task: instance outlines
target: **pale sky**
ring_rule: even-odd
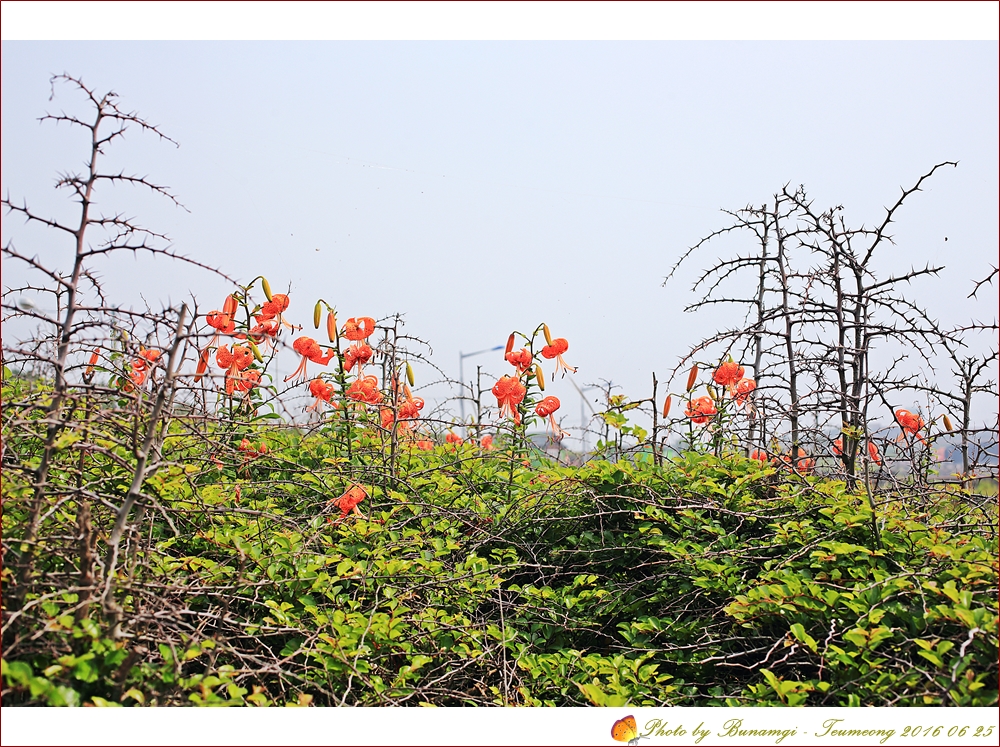
[[[913,284],[912,293],[947,325],[996,318],[997,286],[981,289],[978,303],[965,300],[974,280],[987,276],[998,255],[998,47],[995,24],[987,41],[8,41],[2,44],[2,191],[42,212],[69,217],[74,206],[51,188],[57,172],[79,167],[87,151],[80,134],[36,120],[46,112],[81,111],[79,95],[62,85],[50,103],[49,75],[66,71],[100,92],[115,90],[124,109],[136,111],[180,144],[180,149],[132,131],[107,163],[169,186],[190,213],[140,193],[116,189],[100,201],[170,235],[175,250],[245,281],[263,273],[275,289],[291,289],[289,317],[311,328],[311,307],[319,296],[335,304],[340,317],[405,314],[406,331],[431,343],[435,365],[457,378],[460,354],[505,343],[508,334],[547,322],[556,336],[567,338],[579,386],[611,380],[630,398],[648,397],[651,371],[663,381],[689,346],[728,322],[725,314],[683,314],[695,273],[720,255],[711,247],[665,287],[661,283],[681,251],[729,221],[720,211],[767,201],[786,184],[804,184],[817,206],[844,205],[854,225],[877,223],[899,194],[939,161],[959,160],[959,168],[943,170],[898,214],[895,249],[884,256],[885,269],[945,263],[941,278]],[[97,264],[111,297],[122,304],[162,306],[195,295],[203,312],[220,307],[229,285],[184,264],[123,256]],[[3,241],[65,267],[73,249],[63,238],[24,229],[19,219],[3,217]],[[480,363],[495,376],[509,371],[496,353],[466,360],[466,373]],[[550,388],[576,414],[580,399],[566,381]],[[3,287],[19,283],[24,271],[4,259]],[[296,366],[289,350],[280,372]],[[435,378],[418,366],[418,380]]]

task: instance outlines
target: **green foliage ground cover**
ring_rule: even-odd
[[[872,511],[866,496],[838,481],[794,475],[754,460],[691,452],[657,466],[648,455],[567,467],[502,439],[491,452],[472,444],[399,448],[391,473],[386,466],[389,440],[375,428],[357,430],[350,459],[330,426],[309,433],[258,424],[255,436],[270,443],[269,453],[248,462],[237,447],[243,433],[230,432],[231,448],[210,453],[176,421],[164,443],[165,467],[149,478],[148,492],[156,498],[115,582],[122,613],[115,627],[77,585],[80,499],[51,501],[49,520],[54,525],[37,557],[38,577],[8,638],[3,666],[4,703],[127,705],[408,704],[637,705],[989,705],[997,703],[996,515],[987,510],[973,523],[962,494],[942,492],[920,502],[888,494],[875,508],[881,548],[872,536]],[[127,488],[129,456],[97,438],[84,452],[70,439],[61,448],[59,465],[88,463],[78,475]],[[3,471],[3,533],[14,553],[28,513],[31,472]],[[369,487],[363,513],[342,518],[328,502],[360,479]],[[42,438],[21,432],[7,449],[27,456]],[[26,382],[6,373],[4,400],[21,400]],[[91,507],[93,525],[107,527],[113,514],[97,500]],[[7,563],[4,588],[16,581]]]

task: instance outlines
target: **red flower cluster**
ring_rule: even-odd
[[[249,439],[243,438],[238,448],[244,454],[243,459],[244,466],[253,459],[263,456],[269,453],[269,449],[264,441],[260,442],[259,446],[255,446]]]
[[[713,381],[717,384],[727,387],[730,395],[737,406],[743,406],[756,388],[756,383],[754,379],[744,377],[745,371],[744,367],[730,360],[720,364],[713,374]],[[710,397],[700,397],[691,400],[686,410],[686,414],[694,423],[701,424],[707,423],[717,412],[715,401]],[[694,388],[698,373],[698,365],[694,364],[690,371],[685,389],[689,392]],[[665,404],[664,418],[667,416],[667,405]]]
[[[227,395],[231,396],[237,390],[244,392],[248,392],[259,382],[260,372],[247,370],[253,360],[253,354],[249,348],[241,345],[234,345],[231,353],[227,345],[223,345],[216,352],[216,363],[221,368],[226,369],[225,380],[225,387]]]
[[[260,371],[248,370],[253,358],[253,353],[249,347],[234,344],[231,352],[228,345],[218,346],[222,335],[228,335],[241,340],[249,338],[259,343],[263,336],[255,335],[252,329],[250,335],[236,333],[235,315],[238,308],[238,302],[235,296],[229,295],[224,302],[222,311],[214,310],[205,316],[206,323],[217,332],[200,352],[194,380],[199,381],[207,371],[213,348],[217,348],[216,355],[216,364],[226,370],[225,381],[226,392],[230,396],[236,391],[248,392],[260,382]],[[283,296],[285,308],[287,306],[287,296]],[[274,335],[278,331],[275,324]]]
[[[730,393],[737,405],[741,406],[745,403],[749,396],[756,388],[756,383],[754,379],[744,377],[745,371],[743,366],[731,361],[725,361],[717,368],[713,375],[713,380],[718,384],[728,387]]]
[[[153,366],[161,356],[161,351],[154,349],[150,349],[140,348],[139,355],[135,358],[131,364],[131,370],[129,374],[130,383],[125,390],[130,391],[135,387],[139,387],[143,386],[146,380],[151,366]]]
[[[501,416],[513,418],[515,424],[521,424],[521,414],[519,407],[524,400],[527,390],[522,378],[527,382],[533,375],[540,390],[544,390],[545,382],[541,366],[535,364],[534,357],[528,348],[523,348],[517,351],[513,351],[516,333],[510,333],[504,352],[504,359],[516,368],[516,376],[503,376],[493,385],[492,392],[496,397]],[[554,375],[562,371],[576,372],[575,368],[569,366],[561,355],[568,350],[568,341],[564,338],[552,339],[547,325],[542,325],[546,342],[539,355],[548,360],[555,359],[557,363]],[[552,413],[560,406],[557,398],[549,396],[542,400],[536,408],[536,414],[542,417],[549,417],[553,430],[559,438],[567,434],[556,426]],[[484,449],[492,448],[492,437],[488,442],[484,441]]]
[[[867,449],[870,460],[877,465],[882,465],[882,459],[875,443],[868,440]],[[843,444],[841,439],[838,439],[833,442],[832,450],[835,456],[842,456],[843,452]]]
[[[798,456],[797,471],[804,475],[810,475],[814,468],[816,463],[814,458],[807,458],[806,452],[799,447],[797,451]],[[794,471],[790,455],[784,455],[780,457],[780,461]]]

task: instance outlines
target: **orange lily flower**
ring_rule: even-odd
[[[205,320],[208,325],[217,330],[218,333],[225,334],[232,334],[235,330],[235,322],[229,314],[217,311],[206,314]]]
[[[241,334],[235,336],[239,338],[248,337],[258,344],[265,342],[270,346],[274,345],[277,335],[280,330],[280,323],[278,319],[274,317],[268,317],[261,315],[256,315],[255,318],[257,324],[249,330],[245,336]]]
[[[810,474],[815,466],[815,459],[811,458],[806,458],[806,453],[802,448],[798,448],[798,464],[797,468],[800,473],[805,474]],[[791,457],[788,455],[781,456],[781,461],[790,467],[792,463]]]
[[[296,370],[291,374],[285,378],[286,382],[294,378],[301,376],[302,381],[306,379],[307,364],[310,360],[326,367],[330,360],[336,353],[334,349],[328,348],[327,353],[324,355],[321,347],[312,337],[303,336],[296,339],[293,344],[293,349],[302,356],[301,362]]]
[[[897,440],[901,439],[907,435],[915,435],[922,443],[926,445],[926,441],[920,432],[924,426],[924,421],[919,415],[915,415],[904,409],[895,410],[895,417],[903,432]]]
[[[434,449],[434,445],[432,441],[424,439],[416,441],[416,446],[420,449],[425,451]]]
[[[341,519],[345,518],[352,511],[356,514],[361,515],[357,507],[367,496],[365,491],[361,486],[353,485],[339,497],[330,502],[341,510]]]
[[[261,307],[260,314],[257,318],[259,323],[263,320],[276,320],[279,326],[284,325],[288,327],[293,331],[301,328],[290,323],[283,317],[283,313],[288,307],[290,302],[287,294],[273,294],[270,301],[265,302]]]
[[[695,399],[690,402],[686,408],[685,413],[695,424],[706,424],[712,417],[717,414],[717,410],[712,399],[706,395]]]
[[[367,339],[374,331],[375,327],[375,319],[368,317],[361,317],[359,318],[349,318],[345,324],[343,336],[350,341],[359,341]]]
[[[372,375],[358,377],[351,385],[346,392],[346,396],[352,399],[370,404],[378,404],[382,402],[383,397],[381,391],[379,391],[377,378]]]
[[[481,438],[480,444],[482,449],[488,451],[493,449],[493,436],[489,434]]]
[[[880,465],[883,463],[877,447],[875,443],[868,440],[867,449],[870,458],[876,465]],[[835,456],[841,456],[843,452],[843,445],[841,439],[838,439],[833,442],[832,450]]]
[[[463,439],[456,434],[449,431],[446,435],[445,439],[446,443],[455,445],[456,446],[463,444]]]
[[[216,330],[214,335],[205,347],[204,350],[218,346],[219,341],[222,334],[231,335],[235,333],[235,323],[234,318],[237,308],[237,302],[234,296],[230,295],[225,300],[222,311],[214,310],[205,315],[205,320],[208,325]]]
[[[161,355],[161,351],[154,349],[150,349],[140,348],[139,355],[132,362],[129,377],[132,384],[136,387],[142,386],[145,382],[147,377],[150,364],[155,364]]]
[[[517,368],[520,375],[524,373],[532,366],[532,358],[531,354],[526,348],[522,348],[520,351],[507,353],[505,358],[509,363]]]
[[[256,447],[249,439],[243,438],[238,448],[244,455],[243,460],[245,465],[251,460],[267,454],[269,450],[265,442],[261,441],[259,447]]]
[[[750,395],[756,388],[756,383],[754,379],[750,378],[741,378],[731,390],[737,405],[741,406],[746,402]]]
[[[227,395],[232,395],[237,385],[243,381],[244,376],[243,372],[248,368],[253,360],[253,354],[249,348],[241,345],[234,345],[231,353],[226,344],[217,349],[216,358],[217,365],[227,370],[225,376],[225,386]],[[239,387],[244,391],[248,391],[252,384],[248,387]]]
[[[290,301],[289,297],[285,294],[273,294],[270,300],[264,303],[261,308],[261,314],[267,318],[275,317],[284,312],[288,308]]]
[[[132,368],[129,374],[129,378],[132,386],[137,387],[141,387],[145,382],[148,373],[145,367],[136,367],[134,362]]]
[[[344,355],[345,365],[345,370],[350,371],[356,365],[360,374],[362,367],[371,360],[373,353],[372,349],[367,343],[359,342],[350,346]]]
[[[260,371],[251,369],[243,372],[240,379],[236,384],[236,390],[247,393],[259,384],[261,374]]]
[[[423,399],[419,397],[414,398],[411,393],[408,387],[404,385],[404,393],[405,399],[400,405],[400,419],[415,419],[419,417],[419,411],[424,407],[425,403]]]
[[[392,409],[388,407],[384,407],[380,409],[381,424],[383,429],[390,430],[396,420]]]
[[[723,363],[718,367],[713,376],[713,380],[720,385],[726,385],[732,387],[744,377],[744,367],[732,361],[728,361]]]
[[[492,388],[492,392],[497,398],[501,412],[501,416],[511,416],[516,424],[520,424],[521,416],[517,407],[524,399],[526,392],[526,388],[517,378],[504,375]]]
[[[576,372],[577,368],[569,366],[565,361],[562,356],[568,349],[568,341],[564,338],[556,338],[552,343],[542,348],[541,355],[547,359],[556,359],[556,368],[554,374],[555,375],[562,371],[567,371]]]
[[[536,407],[535,414],[541,417],[547,417],[555,439],[559,440],[568,433],[558,426],[554,419],[554,412],[560,408],[561,404],[560,400],[554,396],[546,396]]]
[[[806,452],[799,448],[799,464],[798,469],[802,474],[807,475],[812,472],[816,465],[816,459],[806,459]],[[790,469],[792,465],[792,459],[787,453],[781,459]]]
[[[750,454],[750,459],[759,461],[765,464],[768,462],[768,456],[766,452],[762,450],[753,450]]]
[[[320,408],[323,402],[331,404],[331,398],[334,392],[334,388],[333,384],[326,382],[321,378],[317,377],[311,381],[309,386],[310,392],[315,398],[314,403],[306,411],[311,411],[315,409]],[[335,408],[336,403],[332,403]]]

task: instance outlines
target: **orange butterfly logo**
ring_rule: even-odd
[[[634,747],[638,744],[640,739],[645,738],[638,735],[636,720],[631,714],[621,719],[615,721],[611,729],[611,735],[616,741],[623,742],[627,742],[630,747]]]

